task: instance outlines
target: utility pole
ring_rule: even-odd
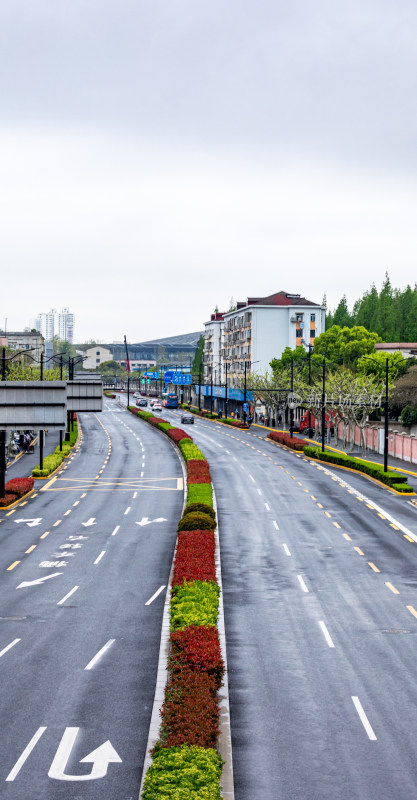
[[[228,412],[228,363],[226,360],[225,365],[226,376],[225,391],[225,418],[227,418]]]
[[[201,409],[201,385],[202,377],[201,366],[200,364],[199,371],[199,385],[198,402],[198,406],[199,412]]]
[[[325,401],[326,397],[325,392],[325,357],[323,357],[323,362],[322,385],[322,400],[321,419],[322,429],[321,433],[322,445],[322,453],[325,449]]]
[[[290,411],[290,435],[291,439],[293,437],[294,419],[294,410],[291,404]],[[291,394],[293,394],[294,386],[294,365],[292,357],[291,359]]]
[[[388,402],[388,368],[389,360],[390,359],[386,358],[385,371],[385,390],[384,413],[384,472],[387,472],[388,468],[388,452],[389,434],[388,415],[389,411]]]

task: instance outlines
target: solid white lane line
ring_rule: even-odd
[[[120,527],[120,525],[117,525],[112,533],[112,536],[116,535]]]
[[[95,561],[94,560],[93,565],[95,565],[99,563],[99,562],[102,558],[106,552],[107,551],[102,551]]]
[[[291,553],[287,545],[288,544],[282,544],[284,551],[285,552],[287,556],[291,556]]]
[[[126,515],[130,512],[131,508],[132,507],[127,507],[124,513],[124,515]]]
[[[301,575],[297,575],[297,577],[302,588],[305,593],[309,592],[309,591],[306,585],[302,576]]]
[[[322,631],[326,641],[329,647],[334,648],[335,646],[331,638],[327,628],[324,622],[325,621],[319,621],[319,625]]]
[[[108,649],[110,648],[115,641],[115,639],[110,639],[98,652],[91,660],[88,664],[84,669],[87,670],[91,670]]]
[[[274,520],[273,519],[273,524],[276,530],[279,530],[279,527],[276,521]]]
[[[164,585],[160,587],[154,594],[145,604],[147,606],[151,604],[156,597],[164,590],[165,586],[166,585]]]
[[[79,587],[80,586],[76,586],[66,595],[56,604],[61,605],[79,588]]]
[[[8,775],[5,780],[8,781],[13,781],[19,772],[21,768],[27,759],[41,737],[47,728],[46,727],[40,727],[32,738]]]
[[[14,646],[19,642],[22,640],[19,638],[18,638],[14,640],[2,650],[0,652],[0,657],[1,657]]]
[[[270,511],[270,507],[269,507],[268,503],[266,503],[264,504],[267,511]]]
[[[378,740],[371,726],[362,706],[361,702],[357,696],[352,696],[352,700],[354,704],[358,714],[365,729],[370,740]]]
[[[133,495],[133,499],[136,499],[137,495],[137,491],[135,491]]]

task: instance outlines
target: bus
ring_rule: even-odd
[[[173,408],[178,408],[178,397],[175,393],[163,392],[162,395],[162,404],[164,407]]]

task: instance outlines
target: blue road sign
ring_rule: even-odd
[[[174,373],[172,377],[172,383],[175,385],[190,385],[191,383],[191,375],[189,374],[178,373]]]

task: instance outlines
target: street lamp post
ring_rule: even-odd
[[[225,417],[227,420],[228,410],[228,363],[226,360],[225,365]]]
[[[322,384],[322,401],[321,406],[322,404],[321,415],[321,428],[322,426],[321,435],[321,440],[322,438],[321,447],[323,453],[325,449],[325,402],[326,398],[325,389],[325,357],[323,357],[323,361]]]
[[[291,404],[290,411],[290,435],[291,439],[293,437],[294,423],[294,410]],[[293,393],[294,389],[294,363],[292,357],[291,359],[291,394]]]

